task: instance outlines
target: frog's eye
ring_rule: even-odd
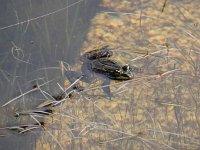
[[[121,73],[121,71],[120,70],[116,70],[114,71],[115,75],[120,75]]]
[[[125,65],[121,68],[125,71],[129,70],[130,68],[128,64]]]

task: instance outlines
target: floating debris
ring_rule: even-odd
[[[25,125],[13,126],[8,127],[0,128],[0,130],[7,130],[17,132],[19,134],[21,134],[35,129],[44,128],[45,124],[44,122],[37,122],[39,123]],[[1,136],[7,136],[5,135],[1,134],[3,135]]]
[[[56,101],[54,100],[46,100],[40,104],[38,104],[40,105],[36,107],[39,108],[40,108],[52,106]]]
[[[66,93],[64,92],[62,93],[61,93],[55,96],[51,96],[57,101],[59,101],[65,98],[66,98]]]
[[[166,6],[166,4],[168,0],[165,0],[162,8],[162,11],[163,13]]]
[[[14,117],[18,117],[22,115],[49,115],[53,114],[54,111],[50,108],[49,108],[45,110],[32,110],[28,111],[16,112],[14,113]]]

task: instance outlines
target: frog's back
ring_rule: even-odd
[[[82,55],[80,59],[82,60],[80,61],[86,62],[84,61],[89,61],[96,60],[102,58],[108,58],[112,56],[113,55],[113,51],[112,53],[111,48],[108,47],[110,46],[103,46],[103,47],[96,49],[93,50],[85,53]]]

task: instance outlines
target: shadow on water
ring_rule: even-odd
[[[30,1],[21,0],[17,1],[6,0],[1,1],[0,10],[0,68],[0,84],[1,98],[0,103],[1,105],[16,96],[17,96],[33,87],[37,80],[46,81],[53,79],[58,75],[60,75],[59,62],[63,61],[70,64],[74,63],[87,33],[89,28],[90,20],[100,10],[99,6],[100,0],[61,0],[53,1],[55,0],[43,1]],[[34,145],[38,134],[32,134],[30,135],[14,135],[5,137],[0,139],[0,149],[3,150],[16,149],[25,150],[34,148]],[[14,112],[8,112],[6,108],[1,108],[1,120],[0,125],[2,127],[15,125],[15,119],[11,114]],[[22,98],[26,100],[26,97]],[[32,104],[31,102],[28,107]]]

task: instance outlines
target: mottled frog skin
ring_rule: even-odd
[[[114,54],[108,46],[104,46],[104,47],[87,52],[82,56],[82,61],[85,63],[89,70],[90,70],[96,73],[102,74],[111,79],[116,80],[128,80],[133,78],[133,71],[129,65],[125,65],[123,66],[115,61],[108,59]],[[85,70],[87,68],[83,67],[83,69]]]
[[[95,49],[91,51],[85,53],[81,56],[81,60],[84,61],[91,60],[95,60],[103,58],[108,58],[112,56],[113,54],[113,53],[109,47],[108,46],[104,46],[98,49]]]
[[[129,80],[133,78],[134,76],[134,68],[129,65],[122,65],[119,63],[110,59],[110,58],[113,54],[112,49],[107,46],[105,46],[98,49],[95,49],[91,51],[84,53],[80,58],[80,59],[83,63],[81,69],[82,73],[76,73],[73,71],[67,71],[65,74],[70,81],[71,82],[75,81],[78,77],[82,76],[81,80],[84,82],[88,83],[92,83],[95,80],[96,76],[103,76],[103,80],[105,81],[101,84],[106,87],[104,88],[103,89],[106,94],[110,96],[111,94],[109,86],[105,86],[106,85],[109,85],[110,83],[110,79],[115,80]]]
[[[116,62],[109,59],[98,59],[100,60],[96,60],[92,62],[91,63],[91,70],[97,73],[103,74],[107,77],[114,80],[128,80],[133,78],[134,76],[133,71],[129,65],[125,65],[123,66]]]

